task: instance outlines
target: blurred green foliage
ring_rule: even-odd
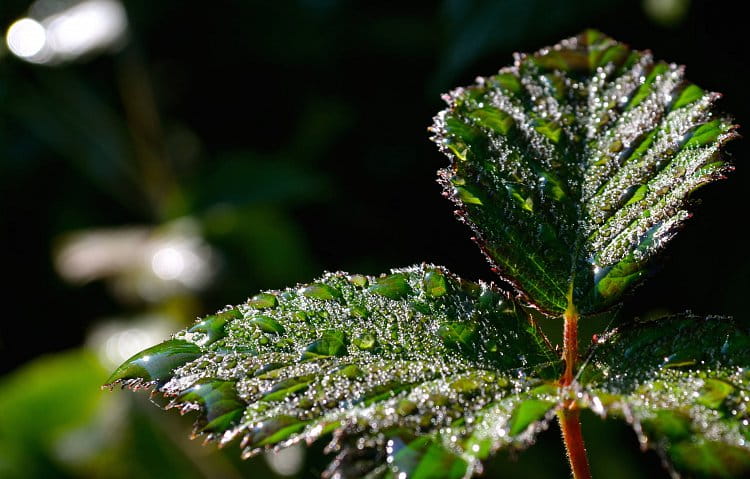
[[[691,1],[685,13],[662,22],[638,2],[558,2],[550,0],[459,1],[399,4],[315,0],[211,3],[132,0],[125,5],[130,23],[128,42],[121,50],[57,67],[28,65],[0,48],[0,198],[1,258],[11,282],[0,333],[0,477],[274,477],[263,459],[241,462],[235,449],[220,451],[184,440],[191,420],[158,412],[142,394],[135,399],[98,390],[107,376],[94,335],[113,316],[126,325],[149,313],[186,325],[196,316],[239,301],[250,292],[308,281],[323,269],[377,272],[422,261],[441,261],[462,277],[492,279],[461,226],[455,223],[432,178],[442,162],[424,130],[440,107],[439,92],[471,81],[474,72],[493,73],[515,51],[529,51],[592,25],[639,48],[649,45],[662,57],[690,64],[689,78],[710,89],[722,91],[742,124],[749,110],[748,90],[740,79],[748,75],[741,15],[728,15],[708,1]],[[134,225],[152,229],[152,237],[179,218],[189,218],[215,254],[217,272],[206,289],[178,289],[156,301],[118,295],[109,281],[65,282],[54,268],[54,255],[67,234]],[[698,312],[744,316],[749,254],[734,207],[698,208],[695,221],[675,246],[672,262],[624,316],[645,315],[657,306],[679,311],[689,296]],[[586,424],[595,477],[667,477],[654,457],[641,458],[634,435],[623,427],[590,419]],[[486,477],[558,477],[568,473],[556,430],[549,430],[533,449],[491,464]],[[742,186],[749,181],[741,167],[726,186],[704,193],[708,205],[744,205]],[[27,12],[30,0],[5,0],[0,3],[0,24],[4,29]],[[317,449],[308,456],[299,477],[316,477],[328,461]],[[696,256],[695,244],[714,244],[720,253]],[[191,462],[204,454],[211,460]]]

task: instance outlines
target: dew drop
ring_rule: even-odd
[[[292,319],[297,322],[304,322],[308,321],[309,317],[307,313],[304,311],[295,311],[292,315]]]
[[[376,343],[376,337],[372,333],[366,332],[360,334],[354,338],[352,342],[358,349],[363,350],[370,350],[374,348]]]
[[[296,298],[297,294],[293,291],[291,290],[287,290],[283,292],[280,295],[283,300],[290,301]]]
[[[417,408],[417,404],[412,401],[404,399],[399,402],[396,408],[396,413],[402,416],[406,416],[412,414]]]
[[[261,293],[254,296],[248,301],[248,305],[253,308],[258,309],[272,308],[277,307],[278,301],[275,295],[268,293]]]
[[[251,320],[250,323],[254,325],[264,333],[275,334],[282,334],[285,332],[285,328],[276,320],[268,316],[264,316],[260,315]]]
[[[347,351],[346,342],[346,336],[344,332],[335,330],[329,330],[324,332],[321,338],[307,346],[300,359],[304,361],[314,360],[336,356],[341,356],[345,355]]]
[[[140,379],[147,382],[166,380],[173,370],[201,356],[201,349],[195,344],[182,340],[172,339],[146,349],[129,358],[126,362],[119,366],[107,381],[107,385],[117,381],[135,379]]]
[[[369,291],[387,298],[395,300],[401,299],[412,293],[412,290],[407,281],[406,275],[402,273],[396,273],[378,279],[369,287]]]
[[[360,288],[364,288],[367,287],[369,282],[366,276],[362,275],[352,275],[347,279],[354,285]]]
[[[455,381],[450,384],[450,387],[455,391],[462,394],[469,394],[477,392],[479,388],[479,384],[474,379],[468,378],[463,378]]]
[[[471,323],[459,322],[448,322],[441,325],[438,330],[438,334],[447,346],[455,349],[464,350],[469,350],[473,348],[473,343],[477,337],[476,325]]]
[[[468,204],[481,205],[484,203],[480,199],[467,189],[464,187],[454,187],[454,193],[462,202]]]
[[[359,318],[365,318],[369,317],[369,313],[367,309],[364,306],[352,305],[349,309],[350,314],[354,317]]]
[[[447,286],[445,278],[442,274],[436,271],[428,271],[424,277],[423,282],[423,288],[428,296],[435,298],[445,295],[447,292]]]
[[[609,146],[608,150],[612,153],[616,153],[622,150],[623,148],[623,144],[621,140],[617,139],[615,139]]]
[[[197,332],[206,333],[206,338],[201,344],[205,346],[210,344],[226,336],[225,326],[229,320],[242,318],[241,314],[237,309],[233,309],[214,315],[208,316],[187,331],[192,333]]]
[[[354,379],[358,378],[363,377],[365,373],[359,366],[351,364],[352,365],[347,365],[342,367],[338,372],[344,377],[348,379]]]
[[[314,283],[300,289],[300,294],[308,298],[330,301],[339,299],[341,295],[340,291],[324,283]]]
[[[734,391],[734,387],[726,382],[715,379],[706,379],[699,395],[696,399],[696,402],[712,409],[716,409],[720,407],[724,401],[724,399]]]

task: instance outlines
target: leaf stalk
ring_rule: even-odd
[[[557,413],[567,454],[574,479],[591,479],[590,471],[580,422],[578,406],[575,399],[568,399]],[[575,377],[575,371],[578,359],[578,326],[579,314],[572,300],[572,286],[568,296],[568,306],[563,315],[564,323],[563,346],[563,358],[565,362],[565,369],[560,381],[560,386],[567,387],[571,385]]]
[[[570,400],[557,414],[571,469],[574,479],[591,479],[591,475],[588,462],[579,416],[579,411],[573,400]]]
[[[578,323],[579,315],[572,301],[570,299],[568,306],[563,315],[564,322],[563,345],[563,359],[565,362],[565,370],[559,384],[563,387],[566,387],[572,384],[575,374],[575,369],[578,358]]]

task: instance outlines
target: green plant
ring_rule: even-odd
[[[634,320],[600,335],[581,361],[577,331],[579,322],[603,315],[614,317],[624,296],[651,271],[660,253],[688,216],[689,196],[696,188],[720,178],[732,168],[721,157],[721,146],[735,136],[733,122],[713,109],[718,96],[685,81],[682,67],[653,60],[649,52],[638,52],[593,30],[533,54],[518,56],[514,65],[444,97],[450,106],[435,118],[433,139],[451,161],[439,174],[446,195],[458,206],[457,215],[473,229],[479,246],[510,289],[459,278],[439,266],[422,264],[377,277],[330,272],[310,284],[257,294],[246,302],[207,317],[163,343],[136,354],[116,370],[107,383],[135,388],[152,386],[172,400],[168,407],[200,410],[195,432],[223,444],[239,438],[246,455],[334,433],[330,449],[339,453],[325,474],[331,477],[461,478],[481,471],[482,461],[500,448],[524,448],[557,416],[575,478],[590,477],[579,420],[580,409],[630,422],[642,444],[658,450],[676,473],[714,477],[738,477],[750,473],[750,394],[750,336],[729,318],[685,314],[646,321]],[[554,349],[536,322],[540,316],[561,318],[564,330],[562,350]]]

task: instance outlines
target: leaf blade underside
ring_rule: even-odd
[[[497,448],[526,446],[553,415],[558,391],[552,383],[560,367],[526,312],[493,286],[461,280],[440,267],[423,265],[399,270],[378,278],[331,272],[309,285],[258,294],[246,303],[208,317],[165,342],[136,355],[117,369],[108,382],[136,388],[155,384],[158,391],[173,398],[170,407],[200,411],[195,432],[224,443],[240,437],[245,456],[335,432],[330,449],[339,452],[328,473],[340,477],[378,477],[404,471],[411,477],[467,477],[481,468],[481,461]],[[373,460],[388,456],[388,468]]]
[[[435,117],[433,139],[450,160],[450,166],[438,172],[445,193],[458,207],[457,215],[476,233],[476,242],[502,277],[521,292],[530,304],[550,315],[561,315],[571,300],[581,314],[594,314],[613,305],[647,274],[654,259],[688,217],[689,194],[697,188],[722,177],[732,168],[722,159],[721,146],[735,136],[732,120],[714,112],[714,104],[719,97],[685,81],[681,66],[654,61],[650,53],[633,50],[598,32],[590,30],[530,55],[517,55],[515,64],[466,88],[459,88],[444,97],[450,106]]]
[[[750,350],[750,335],[727,317],[701,317],[685,314],[626,326],[600,339],[579,378],[584,396],[581,406],[588,407],[598,414],[623,418],[633,426],[642,445],[656,450],[673,472],[686,473],[690,476],[736,478],[750,476]]]

